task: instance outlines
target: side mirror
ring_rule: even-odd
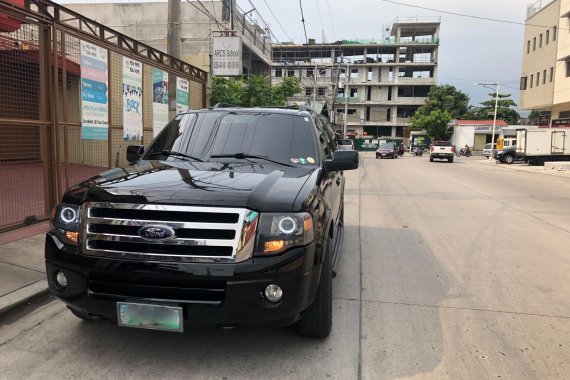
[[[333,153],[333,160],[327,160],[324,162],[326,171],[333,171],[350,170],[357,169],[359,165],[359,156],[358,151],[350,150],[338,150]]]
[[[127,155],[127,161],[132,164],[137,162],[144,153],[144,146],[140,145],[129,145],[127,148],[126,157]]]

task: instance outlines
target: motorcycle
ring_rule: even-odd
[[[424,149],[420,147],[416,147],[418,148],[415,148],[414,152],[414,156],[422,157],[421,156],[423,155],[424,151]]]
[[[461,156],[470,157],[472,156],[472,152],[468,149],[464,148],[462,148],[458,151],[457,155],[458,157]]]

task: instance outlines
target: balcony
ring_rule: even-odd
[[[426,85],[435,85],[436,83],[436,78],[430,77],[398,77],[397,82],[395,83],[402,84],[407,84]]]
[[[396,105],[422,105],[427,101],[427,97],[398,97],[396,101],[395,102]]]
[[[352,97],[348,98],[348,104],[355,103],[362,103],[363,101],[364,100],[358,97]],[[337,104],[343,104],[346,102],[346,98],[344,97],[336,97],[335,102]]]

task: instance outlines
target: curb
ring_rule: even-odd
[[[46,280],[41,280],[0,297],[0,315],[12,310],[22,305],[35,298],[45,295],[49,293],[48,285]]]
[[[570,178],[570,172],[566,171],[550,170],[545,167],[535,167],[542,169],[531,170],[533,169],[520,168],[512,165],[498,164],[497,163],[493,164],[486,160],[477,160],[471,161],[477,164],[491,166],[506,170],[521,172],[536,174],[551,176],[561,178]]]

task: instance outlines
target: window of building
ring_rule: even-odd
[[[533,40],[533,51],[537,50],[536,49],[536,37],[534,37]]]
[[[348,110],[347,114],[350,115],[356,114],[356,109],[348,109],[347,112]]]
[[[371,81],[372,79],[372,69],[373,71],[372,67],[369,67],[367,71],[367,81]]]
[[[526,90],[527,86],[527,77],[525,76],[526,77],[521,77],[520,80],[520,90]]]
[[[570,118],[570,111],[560,111],[559,114],[559,118]]]
[[[543,70],[543,74],[542,81],[543,79],[543,84],[546,84],[546,70],[547,69]]]
[[[366,100],[369,101],[371,100],[372,87],[370,86],[368,86],[366,90],[367,91],[367,95]]]
[[[553,27],[553,31],[552,40],[555,41],[556,41],[557,31],[557,26],[555,26]]]
[[[528,40],[527,43],[527,54],[529,54],[530,50],[530,40]]]
[[[371,107],[366,107],[366,121],[370,121],[371,109]]]
[[[404,127],[400,126],[399,126],[397,127],[396,128],[396,137],[403,137],[404,133]]]
[[[553,80],[554,70],[552,66],[550,69],[550,80],[548,81],[552,82]]]
[[[358,73],[359,69],[357,68],[355,69],[351,69],[350,78],[351,79],[357,79],[358,77]]]
[[[386,114],[386,121],[391,121],[391,108],[388,108]]]
[[[530,80],[530,88],[534,87],[533,86],[534,79],[534,75],[532,74],[531,73]]]
[[[540,82],[540,72],[537,72],[536,77],[536,86],[539,86]]]
[[[317,90],[317,95],[323,95],[323,97],[326,93],[326,88],[324,87],[318,87]]]
[[[549,38],[550,32],[548,29],[546,32],[545,39],[546,37],[545,43],[548,44],[549,44]]]
[[[381,77],[382,79],[381,72],[382,74],[382,69],[381,66],[378,70],[378,81],[381,82]]]
[[[314,90],[314,88],[312,87],[306,87],[305,90],[305,95],[309,96],[313,94]]]
[[[326,69],[319,69],[319,77],[325,77],[326,75]]]
[[[282,77],[283,73],[282,74],[282,69],[276,69],[275,72],[275,77],[279,78]]]
[[[290,77],[294,77],[295,75],[295,70],[288,70],[287,72],[287,76]]]
[[[306,72],[306,76],[309,77],[314,77],[314,69],[310,68],[311,69],[307,69]]]
[[[566,61],[565,63],[566,67],[566,77],[570,77],[570,61]]]
[[[353,98],[357,98],[358,96],[358,89],[354,88],[352,89],[350,89],[350,97]]]
[[[542,32],[539,36],[539,48],[542,48],[543,36]]]

